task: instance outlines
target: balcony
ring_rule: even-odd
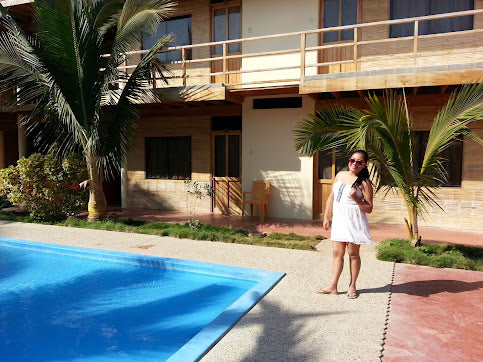
[[[176,98],[175,89],[183,88],[184,92],[181,96],[184,100],[229,100],[237,95],[250,94],[261,89],[265,91],[287,89],[303,94],[408,87],[433,86],[445,86],[479,81],[483,74],[483,9],[403,19],[376,22],[233,40],[167,48],[163,52],[178,52],[179,61],[170,63],[169,87],[173,87],[172,96]],[[469,30],[423,35],[418,30],[425,22],[450,18],[454,19],[466,16],[473,16],[473,29]],[[322,43],[323,33],[349,31],[353,33],[353,40],[341,42]],[[390,37],[390,28],[398,24],[409,24],[412,30],[410,36]],[[127,53],[123,70],[129,72],[145,51]],[[157,74],[153,74],[152,83],[154,88],[163,88],[162,84]],[[242,53],[229,53],[230,44],[240,44]],[[214,55],[215,46],[223,51]]]
[[[255,94],[278,94],[282,92],[305,94],[330,93],[406,87],[439,86],[443,88],[450,85],[475,82],[483,78],[483,9],[403,19],[383,21],[232,40],[166,48],[163,53],[175,52],[178,60],[168,64],[170,71],[167,85],[162,82],[159,74],[152,73],[151,85],[163,94],[163,99],[170,102],[205,101],[230,101],[239,104],[244,96]],[[425,22],[446,19],[456,19],[470,16],[473,20],[473,28],[469,30],[423,35],[419,31]],[[127,53],[121,69],[129,74],[146,51],[141,50]],[[343,31],[352,33],[352,40],[326,43],[322,41],[324,34]],[[405,24],[412,29],[410,36],[390,37],[390,28],[399,24]],[[3,5],[15,5],[32,2],[30,0],[1,1]],[[234,45],[242,51],[237,53],[229,52]]]

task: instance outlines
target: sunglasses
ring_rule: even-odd
[[[349,163],[350,165],[355,164],[356,166],[360,166],[366,163],[364,162],[359,160],[351,159],[353,158],[349,159]]]

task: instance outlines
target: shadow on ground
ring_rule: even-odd
[[[415,281],[392,285],[392,293],[398,293],[424,297],[428,297],[432,295],[445,292],[452,293],[460,293],[479,289],[483,287],[483,281],[471,282],[467,282],[455,280],[425,280],[423,281]],[[359,292],[368,294],[375,293],[386,293],[391,285],[385,285],[387,286],[376,288],[360,289]]]

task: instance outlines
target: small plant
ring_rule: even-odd
[[[197,230],[201,228],[202,224],[199,220],[192,218],[191,217],[187,223],[188,227],[192,229]]]
[[[184,181],[185,188],[187,195],[187,200],[186,205],[187,209],[187,213],[190,217],[188,223],[189,227],[193,229],[198,229],[201,224],[200,221],[195,219],[196,210],[200,205],[203,199],[207,197],[212,197],[214,193],[213,188],[207,183],[200,183],[195,181],[189,180]]]
[[[29,157],[18,160],[17,165],[0,170],[0,196],[4,197],[13,204],[24,204],[34,219],[46,220],[51,219],[63,219],[76,214],[85,207],[87,200],[87,191],[79,189],[79,182],[87,178],[86,165],[79,156],[72,154],[61,160],[52,155],[33,154]]]

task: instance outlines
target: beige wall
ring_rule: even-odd
[[[129,153],[126,167],[123,173],[123,189],[127,200],[123,200],[126,207],[170,210],[187,211],[187,194],[183,180],[146,179],[145,164],[145,137],[192,136],[192,180],[209,183],[211,178],[210,169],[210,117],[205,116],[175,117],[164,118],[151,116],[142,118],[138,128],[134,143]],[[197,208],[196,212],[210,212],[211,202],[210,198],[205,198]]]
[[[271,195],[269,205],[269,216],[281,218],[312,219],[312,189],[313,165],[312,158],[299,155],[294,148],[292,130],[296,122],[309,113],[313,112],[315,103],[312,98],[305,96],[303,100],[303,107],[298,109],[281,109],[253,110],[253,98],[246,98],[243,104],[242,166],[242,186],[244,191],[248,191],[251,187],[253,180],[269,180],[272,185]]]
[[[302,7],[300,2],[289,0],[266,0],[262,1],[252,0],[244,0],[242,4],[242,38],[254,37],[316,29],[319,25],[319,0],[304,0]],[[279,55],[270,55],[253,58],[244,58],[242,65],[244,70],[273,68],[285,66],[300,66],[300,53]],[[300,49],[300,36],[293,36],[283,38],[263,40],[243,43],[242,54],[247,54],[265,51]],[[280,70],[243,74],[243,82],[258,81],[268,79],[300,79],[300,69],[291,70]],[[306,53],[307,63],[316,63],[316,52]],[[307,46],[314,46],[317,42],[316,34],[307,38]],[[315,74],[315,68],[311,68],[306,74]]]

